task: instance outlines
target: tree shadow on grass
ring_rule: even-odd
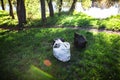
[[[110,35],[106,33],[102,33],[94,34],[90,32],[88,32],[84,30],[80,30],[61,28],[39,28],[35,29],[30,29],[23,31],[18,32],[16,31],[8,32],[1,35],[0,36],[0,54],[0,62],[3,64],[0,64],[0,71],[1,71],[0,75],[2,80],[8,80],[6,79],[13,80],[15,79],[20,80],[31,80],[36,79],[34,73],[29,72],[30,69],[31,71],[31,65],[35,66],[39,69],[51,75],[59,80],[67,80],[65,79],[71,80],[75,79],[79,80],[88,79],[96,79],[101,80],[110,79],[114,80],[116,79],[120,79],[119,75],[120,75],[119,63],[120,57],[120,48],[119,50],[120,42],[120,37],[117,35]],[[60,37],[61,37],[63,38],[71,44],[71,60],[68,62],[64,63],[57,60],[53,55],[52,47],[52,43],[53,39],[58,38]],[[74,32],[78,32],[86,37],[88,41],[87,46],[85,49],[79,50],[75,49],[73,44]],[[51,62],[51,66],[47,66],[44,64],[44,60],[45,60],[47,59]],[[39,76],[39,74],[36,75]]]

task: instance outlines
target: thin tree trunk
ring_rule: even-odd
[[[77,0],[73,0],[72,6],[71,7],[69,11],[69,12],[73,12],[75,8],[75,3],[76,5]]]
[[[52,0],[47,0],[48,6],[49,7],[50,17],[53,17],[54,16],[54,12],[52,2]]]
[[[4,3],[4,2],[5,1],[1,0],[1,4],[2,10],[5,10]]]
[[[92,0],[92,7],[96,7],[95,6],[94,3],[95,5],[95,0]]]
[[[17,0],[17,13],[19,25],[20,30],[21,29],[25,26],[22,24],[26,23],[26,11],[25,7],[24,0]]]
[[[63,0],[60,0],[59,7],[59,14],[61,12],[62,8],[62,4]]]
[[[13,20],[14,19],[15,19],[13,11],[13,7],[11,1],[12,0],[8,0],[9,6],[9,13]]]
[[[118,4],[118,14],[120,14],[120,4]]]
[[[45,4],[45,0],[40,0],[41,6],[41,15],[43,23],[46,24],[46,17]]]

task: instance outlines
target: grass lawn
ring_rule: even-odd
[[[114,34],[102,33],[104,32],[98,33],[94,33],[83,30],[79,30],[62,28],[35,28],[37,29],[32,29],[21,31],[20,32],[14,31],[0,30],[0,76],[1,80],[120,80],[120,35]],[[54,38],[59,38],[57,37],[61,37],[63,38],[71,44],[71,60],[68,62],[64,63],[59,61],[53,56],[52,47],[51,45]],[[77,32],[84,35],[87,39],[88,43],[87,42],[87,46],[85,49],[79,50],[74,47],[73,42],[74,32]],[[50,65],[48,66],[44,64],[45,60],[49,60]]]
[[[80,27],[87,28],[92,27],[90,28],[105,29],[119,31],[120,31],[120,15],[112,16],[108,18],[104,19],[96,19],[87,15],[86,15],[83,13],[76,13],[74,12],[73,14],[69,14],[66,12],[67,13],[63,12],[60,14],[57,13],[57,15],[56,13],[54,17],[47,17],[47,19],[46,26],[48,27],[55,26],[70,27]],[[10,18],[8,12],[2,11],[0,11],[0,26],[6,27],[7,26],[16,26],[17,24],[17,18],[15,14],[16,19],[15,20],[11,19],[11,16]],[[40,19],[40,15],[35,15],[35,18],[31,18],[27,17],[27,24],[24,26],[31,27],[38,27],[43,25],[43,23]]]

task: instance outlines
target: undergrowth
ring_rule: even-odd
[[[120,31],[120,15],[112,16],[105,19],[96,19],[85,14],[80,12],[81,13],[76,13],[70,14],[68,12],[64,12],[60,13],[57,13],[53,16],[55,17],[47,17],[47,21],[44,23],[41,21],[40,16],[41,15],[38,15],[38,18],[36,14],[34,18],[30,17],[32,18],[28,17],[27,20],[27,25],[26,23],[25,27],[39,27],[43,25],[47,27],[57,26],[62,27],[77,27],[90,28],[105,29],[116,31]],[[17,18],[14,20],[10,18],[12,17],[9,17],[8,12],[0,11],[0,26],[9,26],[13,27],[11,26],[16,26],[18,22],[17,23]]]

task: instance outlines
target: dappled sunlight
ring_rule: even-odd
[[[8,12],[4,11],[0,11],[0,26],[6,27],[7,26],[13,26],[17,25],[17,20],[16,19],[12,19],[9,15]],[[2,13],[2,14],[1,15],[1,13]]]
[[[71,23],[74,18],[73,16],[66,16],[68,17],[64,17],[63,21],[62,19],[62,24],[64,24],[67,20],[69,24],[70,23]]]

